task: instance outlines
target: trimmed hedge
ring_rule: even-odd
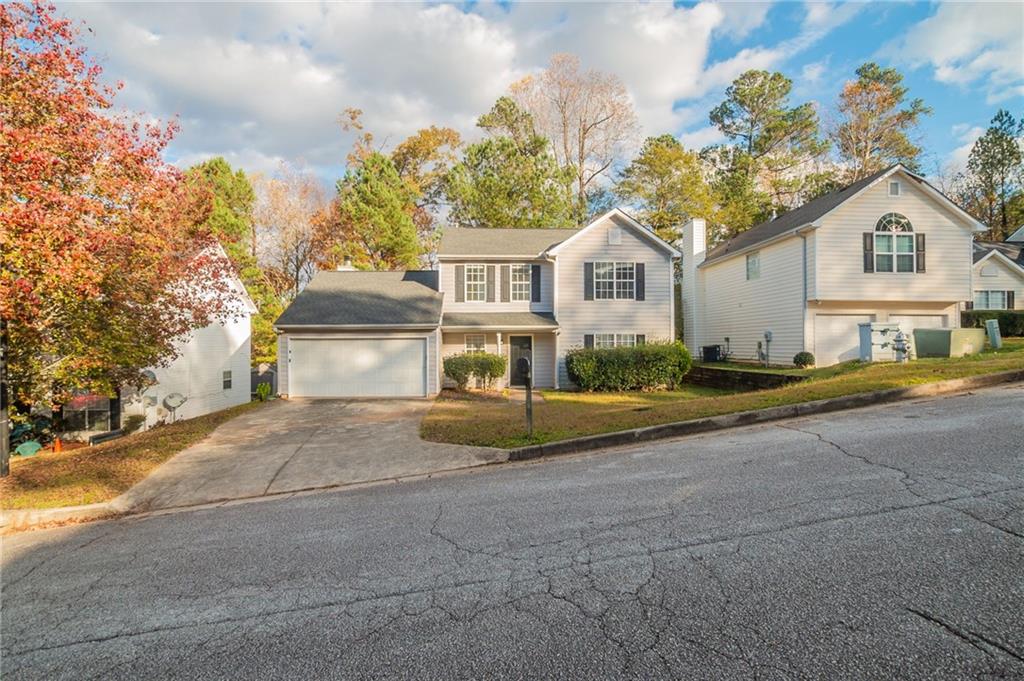
[[[444,373],[457,384],[458,390],[466,390],[471,376],[482,380],[486,389],[490,389],[494,381],[504,375],[506,367],[506,359],[502,356],[490,353],[476,352],[469,352],[449,356],[443,359]]]
[[[651,343],[629,347],[601,348],[575,348],[566,353],[567,376],[583,391],[625,391],[673,388],[680,383],[692,364],[690,353],[681,342],[669,343]]]
[[[984,328],[985,322],[990,319],[998,320],[1001,336],[1024,336],[1024,310],[971,310],[961,312],[961,323],[963,327]]]

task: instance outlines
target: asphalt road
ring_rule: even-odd
[[[454,678],[1024,678],[1024,385],[962,395],[798,420],[559,460],[486,468],[439,478],[14,535],[4,540],[1,673],[4,679]]]

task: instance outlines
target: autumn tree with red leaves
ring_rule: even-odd
[[[0,314],[7,325],[9,376],[15,402],[60,401],[72,389],[111,394],[120,385],[141,383],[143,368],[164,365],[175,357],[175,342],[188,332],[231,314],[229,264],[204,222],[210,208],[210,195],[184,181],[180,173],[162,160],[162,152],[175,133],[175,126],[143,123],[138,116],[113,110],[116,89],[100,83],[101,70],[78,42],[79,29],[47,3],[0,5],[0,289]]]

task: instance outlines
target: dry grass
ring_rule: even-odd
[[[160,427],[91,447],[73,449],[57,454],[46,450],[31,458],[11,457],[11,476],[0,481],[0,506],[5,509],[50,508],[98,503],[111,500],[145,477],[155,468],[177,453],[204,438],[218,426],[240,414],[260,406],[260,402],[252,402],[218,412]]]
[[[728,394],[696,388],[676,392],[607,394],[545,391],[545,402],[534,406],[534,438],[526,438],[523,406],[506,402],[440,398],[420,425],[422,438],[433,441],[508,448],[587,435],[840,396],[1024,368],[1024,339],[1008,339],[1003,349],[957,359],[922,359],[904,365],[852,363],[808,372],[811,380],[775,389],[735,394]]]

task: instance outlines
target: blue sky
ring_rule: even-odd
[[[363,108],[367,125],[386,147],[427,124],[449,125],[472,137],[474,120],[515,80],[543,68],[554,52],[573,52],[588,66],[618,74],[632,95],[645,136],[671,132],[694,148],[720,140],[706,117],[732,79],[749,67],[781,71],[795,81],[793,102],[815,101],[826,120],[839,90],[860,63],[870,60],[900,68],[912,93],[935,109],[921,127],[927,174],[963,163],[972,141],[1001,106],[1024,115],[1024,4],[1020,3],[644,3],[473,3],[456,5],[404,3],[125,4],[96,2],[63,5],[64,12],[87,22],[93,32],[84,38],[111,77],[126,82],[120,105],[161,118],[178,116],[183,129],[168,155],[183,166],[217,154],[250,171],[272,172],[281,161],[304,164],[328,182],[339,176],[349,143],[336,122],[345,107]]]

